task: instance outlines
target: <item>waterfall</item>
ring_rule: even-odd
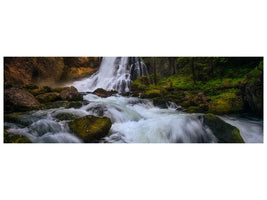
[[[109,91],[114,89],[120,93],[125,93],[130,91],[131,83],[132,81],[141,76],[148,75],[146,66],[139,58],[135,57],[104,57],[101,63],[100,70],[90,77],[86,79],[79,81],[74,82],[72,85],[77,88],[81,92],[88,92],[86,91],[92,92],[98,88],[102,88]]]

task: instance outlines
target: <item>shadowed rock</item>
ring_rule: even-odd
[[[32,94],[27,91],[23,89],[15,88],[8,88],[10,89],[5,89],[4,93],[5,111],[25,111],[37,109],[40,109],[40,104],[35,98]]]

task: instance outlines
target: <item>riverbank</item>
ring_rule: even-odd
[[[155,85],[153,82],[153,77],[140,77],[132,83],[131,91],[134,96],[138,96],[142,98],[148,98],[154,101],[154,105],[166,108],[169,102],[173,102],[181,106],[183,111],[191,113],[199,112],[202,113],[210,113],[222,115],[223,114],[231,114],[250,113],[255,116],[261,118],[263,117],[263,64],[261,63],[250,71],[239,75],[232,78],[224,77],[210,79],[206,81],[199,81],[195,83],[189,75],[184,73],[174,75],[164,78],[159,79]]]

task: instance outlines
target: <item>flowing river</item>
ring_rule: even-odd
[[[203,114],[189,114],[177,110],[177,105],[171,103],[167,109],[155,107],[151,101],[134,97],[125,97],[120,95],[116,95],[106,98],[102,98],[92,94],[85,93],[83,98],[88,104],[84,105],[80,108],[61,108],[33,111],[21,114],[19,122],[13,123],[5,123],[8,132],[27,136],[32,142],[41,143],[81,143],[82,141],[70,132],[68,125],[68,120],[59,121],[56,117],[59,113],[71,113],[76,116],[80,117],[88,115],[103,116],[109,117],[112,122],[112,126],[110,130],[109,135],[101,139],[99,143],[216,143],[217,139],[209,128],[203,124]],[[80,92],[91,92],[98,88],[103,88],[109,90],[116,90],[121,93],[130,92],[131,81],[138,76],[147,75],[147,70],[144,64],[138,58],[122,57],[108,57],[103,59],[101,66],[98,72],[89,78],[79,81],[74,82],[72,85],[76,87]],[[263,143],[263,121],[256,119],[224,116],[220,116],[224,121],[237,127],[246,143]]]

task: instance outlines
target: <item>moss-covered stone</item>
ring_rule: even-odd
[[[17,134],[13,134],[9,133],[4,129],[4,143],[33,143],[25,136]]]
[[[83,106],[83,103],[80,101],[72,101],[74,102],[70,102],[64,107],[67,108],[79,108]]]
[[[224,114],[235,113],[239,112],[243,110],[243,102],[241,98],[240,97],[232,98],[226,98],[222,97],[214,100],[209,103],[209,112],[216,114]]]
[[[27,126],[28,126],[33,122],[30,119],[22,115],[24,113],[18,112],[17,113],[13,113],[5,114],[4,117],[4,121],[6,122],[19,124],[24,127]]]
[[[197,106],[191,106],[187,108],[186,111],[186,112],[193,113],[199,113],[204,112],[203,108],[202,110],[201,107]]]
[[[39,88],[37,85],[33,84],[28,84],[22,87],[28,90],[40,89]]]
[[[72,113],[60,113],[56,115],[55,118],[61,121],[66,120],[73,120],[79,117],[77,116]]]
[[[58,88],[54,88],[53,87],[52,92],[56,92],[59,93],[63,91],[63,90],[69,88],[67,87],[56,87]]]
[[[161,90],[157,89],[152,89],[147,91],[146,91],[144,95],[145,98],[149,98],[160,97],[161,95]]]
[[[99,88],[97,89],[92,93],[103,98],[104,98],[114,95],[112,94],[117,94],[117,91],[111,90],[113,91],[107,91],[102,88]]]
[[[37,100],[41,103],[53,102],[54,101],[60,100],[60,96],[59,93],[53,92],[48,92],[50,93],[41,94],[37,96],[36,97]]]
[[[244,143],[244,141],[240,134],[239,130],[235,127],[225,122],[218,117],[214,115],[209,113],[209,114],[204,115],[204,124],[208,126],[212,131],[213,133],[217,138],[219,143]]]
[[[110,119],[106,117],[97,117],[90,115],[84,117],[73,120],[75,121],[70,122],[69,126],[72,132],[82,139],[85,142],[89,142],[87,143],[94,142],[107,135],[110,129],[112,124]]]

